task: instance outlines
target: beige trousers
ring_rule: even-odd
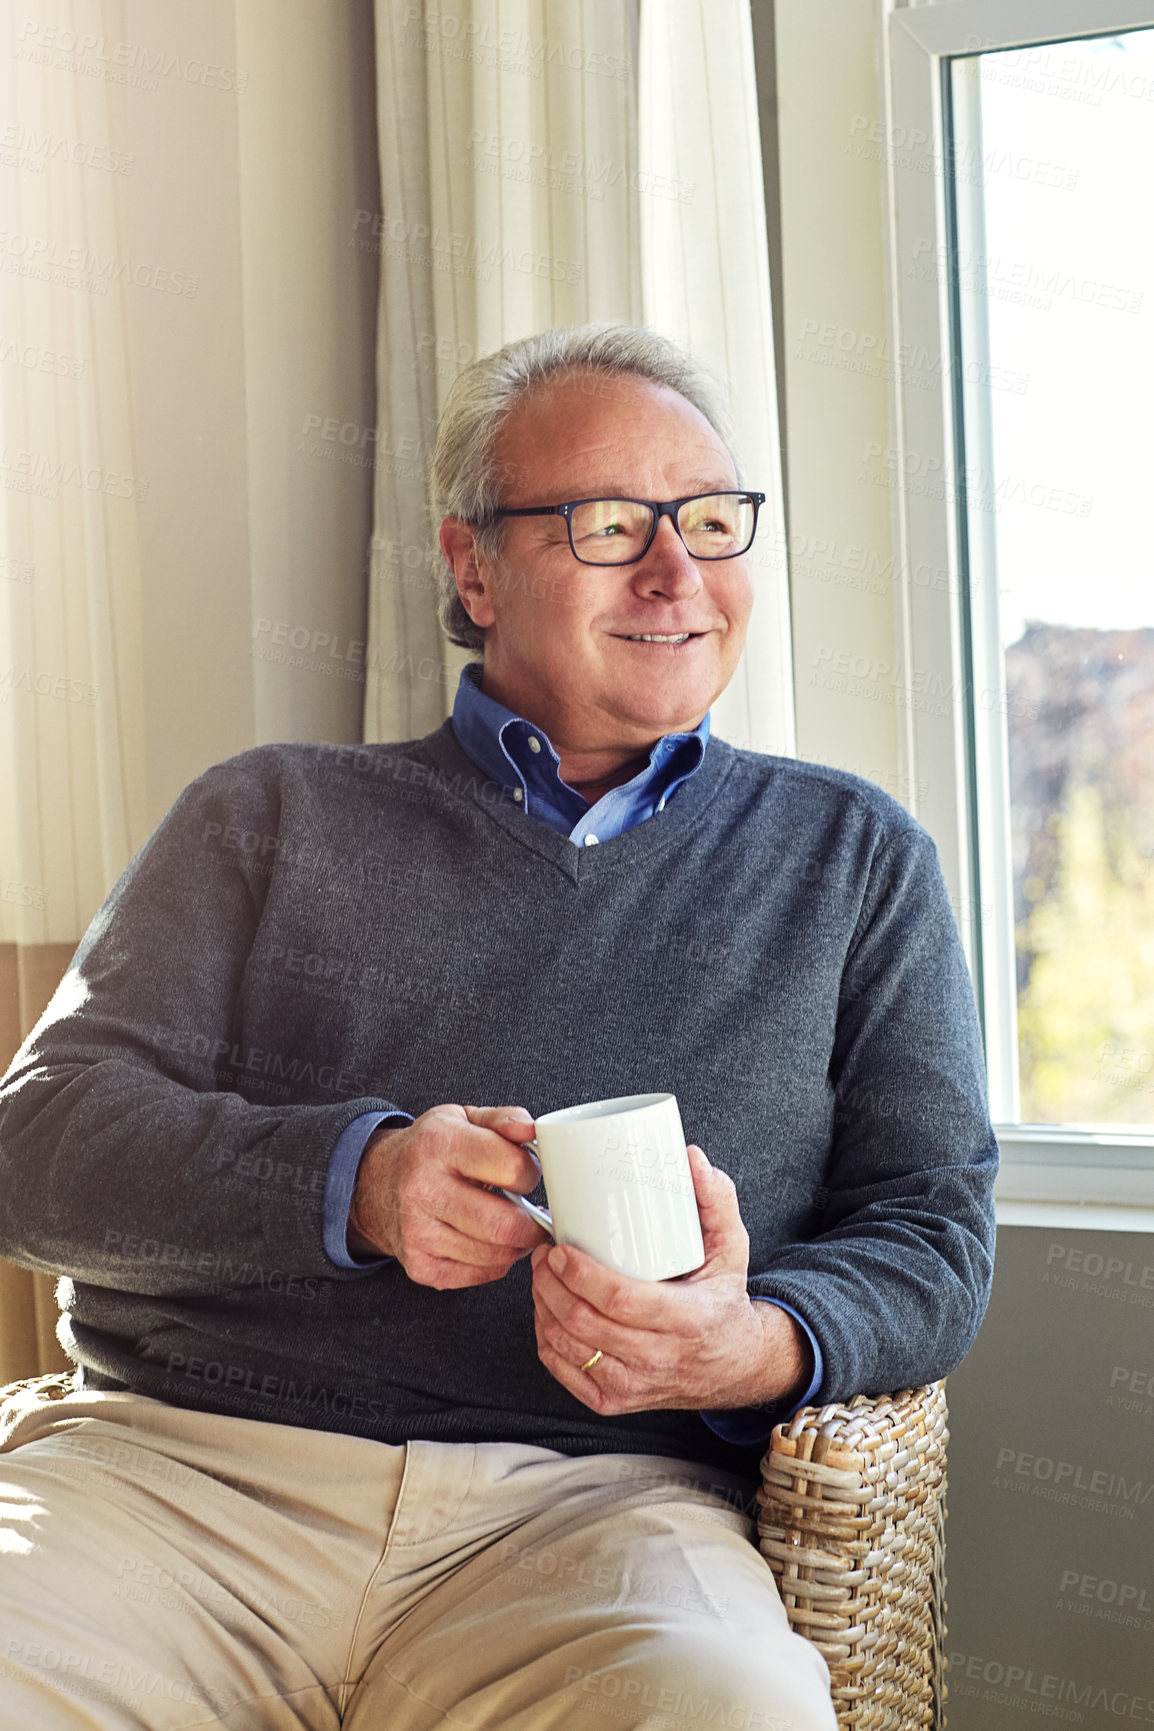
[[[545,1731],[649,1727],[669,1731],[835,1731],[826,1666],[811,1644],[792,1634],[744,1505],[750,1487],[722,1472],[655,1456],[612,1454],[576,1458],[517,1443],[381,1445],[370,1440],[184,1410],[127,1393],[26,1400],[0,1452],[0,1725],[19,1731],[163,1731],[220,1724],[234,1731],[431,1731]]]

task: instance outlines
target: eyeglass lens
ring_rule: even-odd
[[[569,514],[572,545],[578,559],[589,564],[616,564],[637,560],[650,537],[655,515],[652,506],[628,500],[598,500],[579,504]],[[677,526],[691,556],[705,560],[732,557],[745,551],[752,542],[756,511],[747,494],[721,493],[687,500],[677,512]]]

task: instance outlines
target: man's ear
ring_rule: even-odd
[[[479,562],[476,551],[476,530],[457,517],[448,517],[442,521],[439,533],[439,543],[443,556],[453,572],[462,604],[474,624],[483,629],[492,625],[496,618],[491,599],[491,568]]]

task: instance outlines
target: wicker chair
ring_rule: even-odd
[[[760,1547],[772,1567],[792,1626],[814,1642],[828,1662],[839,1731],[944,1731],[943,1643],[945,1632],[944,1528],[948,1431],[943,1381],[922,1388],[878,1397],[857,1396],[849,1405],[802,1408],[787,1426],[777,1426],[763,1461],[759,1522]]]

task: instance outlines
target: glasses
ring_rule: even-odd
[[[572,553],[579,562],[589,565],[626,565],[641,561],[653,542],[661,517],[669,516],[693,560],[722,560],[745,554],[754,540],[758,511],[766,496],[760,492],[728,491],[689,496],[666,502],[630,499],[585,499],[549,506],[496,509],[485,518],[487,524],[506,517],[558,515],[565,519]]]

